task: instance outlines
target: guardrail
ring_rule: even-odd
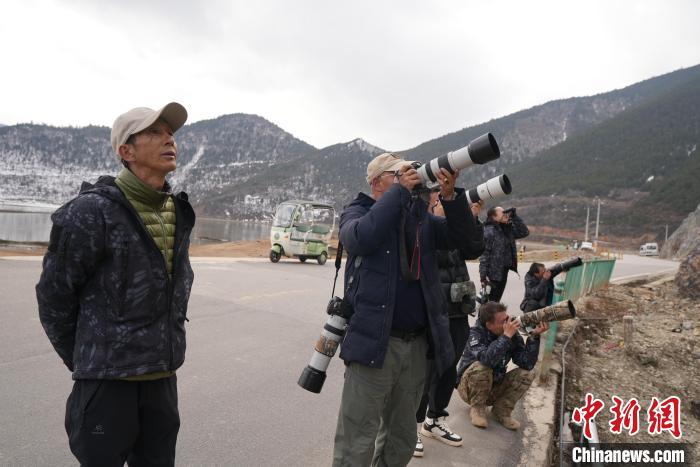
[[[563,286],[557,287],[555,289],[554,303],[564,300],[570,300],[574,301],[582,296],[587,295],[603,287],[609,283],[614,267],[616,259],[594,259],[585,261],[582,265],[571,269],[567,272]]]
[[[553,303],[557,303],[564,300],[574,300],[600,289],[609,283],[616,259],[597,259],[585,260],[583,264],[569,270],[566,274],[565,280],[556,282]],[[555,321],[550,324],[550,328],[544,346],[540,371],[540,381],[544,383],[548,381],[549,370],[552,352],[558,331],[559,323]]]

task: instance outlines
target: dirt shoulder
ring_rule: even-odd
[[[583,406],[587,392],[604,402],[605,406],[595,418],[601,442],[695,443],[695,459],[700,455],[700,348],[697,344],[700,337],[700,302],[679,298],[677,287],[672,280],[660,281],[648,284],[613,285],[580,301],[578,307],[580,321],[567,353],[567,391],[566,412]],[[682,438],[676,441],[668,432],[650,434],[647,414],[653,397],[661,401],[674,395],[681,400],[680,419]],[[613,395],[621,398],[625,403],[635,397],[639,403],[639,432],[632,437],[625,429],[619,434],[612,434],[609,425],[612,418]],[[625,315],[633,316],[634,328],[632,338],[625,342],[623,319]],[[574,439],[578,439],[581,428],[571,423]],[[572,326],[566,321],[564,334],[568,335]]]

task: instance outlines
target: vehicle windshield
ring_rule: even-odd
[[[291,204],[283,204],[278,207],[273,220],[273,226],[280,227],[286,227],[290,226],[293,215],[297,205]]]
[[[313,215],[314,223],[319,224],[332,225],[334,220],[334,212],[332,209],[323,207],[317,207],[313,209]]]

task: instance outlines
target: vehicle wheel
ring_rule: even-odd
[[[276,263],[280,260],[281,256],[281,254],[272,250],[271,249],[269,256],[270,261],[274,263]]]
[[[299,256],[299,261],[303,263],[305,263],[307,259],[307,257],[303,256]]]
[[[317,258],[317,259],[319,265],[324,265],[326,262],[327,258],[327,254],[326,252],[322,252]]]

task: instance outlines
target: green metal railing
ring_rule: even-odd
[[[582,265],[571,269],[567,272],[564,281],[557,281],[555,284],[555,293],[553,299],[553,303],[557,303],[564,300],[570,300],[574,301],[579,298],[600,289],[609,283],[615,264],[616,259],[594,259],[585,261]],[[541,381],[546,381],[549,373],[549,366],[559,324],[556,320],[550,324],[550,329],[548,333],[543,355],[540,376]]]
[[[574,301],[579,298],[589,294],[603,287],[609,283],[614,267],[616,260],[612,259],[601,260],[600,258],[586,261],[580,266],[570,269],[566,274],[565,280],[562,285],[560,280],[555,289],[554,303],[564,300],[570,300]]]

